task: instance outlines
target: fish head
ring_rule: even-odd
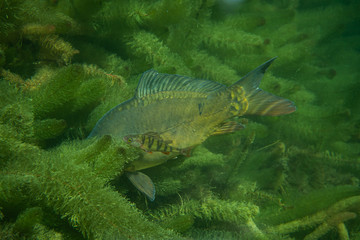
[[[142,148],[142,144],[140,139],[134,135],[128,135],[123,137],[123,141],[128,144],[135,147]]]

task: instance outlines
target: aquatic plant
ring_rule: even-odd
[[[129,149],[123,144],[114,142],[108,137],[95,142],[88,143],[76,141],[68,144],[64,144],[55,151],[44,152],[34,149],[33,153],[27,153],[28,161],[25,166],[24,159],[20,162],[14,161],[2,170],[1,185],[2,205],[7,206],[7,211],[14,211],[21,206],[11,201],[11,198],[21,202],[28,201],[51,207],[54,212],[68,219],[71,224],[82,232],[85,237],[92,238],[110,239],[117,238],[141,238],[145,232],[149,231],[146,236],[156,238],[177,238],[171,231],[163,230],[145,219],[131,203],[107,186],[106,182],[121,172],[126,162],[136,158],[136,151]],[[15,224],[14,230],[24,234],[23,228],[32,228],[32,225],[19,228],[19,224]]]
[[[313,228],[317,226],[312,232],[306,235],[304,239],[308,240],[313,239],[318,239],[320,238],[332,230],[336,228],[340,240],[341,239],[349,239],[349,234],[345,225],[346,221],[356,218],[359,213],[359,205],[360,201],[359,196],[354,196],[340,201],[331,206],[327,209],[323,211],[320,211],[313,215],[307,216],[303,218],[282,224],[268,229],[269,232],[274,232],[277,234],[286,234],[292,232],[296,232],[300,229]]]
[[[146,1],[79,1],[18,1],[0,0],[0,238],[86,239],[175,239],[184,237],[190,239],[339,239],[359,238],[360,119],[359,102],[354,89],[358,89],[358,13],[359,3],[355,1],[242,1],[230,7],[226,1],[215,0],[179,1],[160,0],[151,3]],[[151,67],[161,72],[209,79],[229,85],[261,63],[274,56],[279,56],[261,83],[261,88],[294,101],[298,108],[295,114],[284,117],[237,119],[248,126],[243,131],[229,135],[212,137],[202,145],[194,149],[190,158],[182,156],[146,171],[157,187],[157,200],[150,204],[122,178],[125,165],[138,157],[139,151],[124,145],[120,140],[107,137],[100,139],[85,139],[98,119],[115,105],[132,97],[140,74]]]

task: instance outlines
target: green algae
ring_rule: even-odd
[[[128,1],[16,1],[0,0],[0,191],[0,238],[9,239],[181,239],[345,239],[348,234],[352,240],[359,237],[360,119],[358,90],[359,33],[357,29],[359,4],[355,1],[245,1],[228,7],[226,1]],[[193,150],[191,158],[182,156],[146,171],[157,187],[157,200],[150,204],[130,186],[122,176],[127,163],[137,159],[138,151],[125,145],[118,140],[105,137],[97,140],[85,139],[96,122],[112,107],[132,97],[140,74],[151,68],[164,72],[214,80],[226,84],[231,84],[258,65],[274,56],[279,56],[264,78],[260,87],[274,94],[294,100],[298,109],[293,115],[276,117],[251,117],[237,121],[248,122],[243,131],[229,135],[212,137],[202,145]]]

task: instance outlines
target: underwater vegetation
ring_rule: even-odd
[[[212,0],[152,1],[48,0],[0,0],[0,239],[360,239],[360,99],[358,95],[360,73],[358,67],[360,60],[359,2],[355,0],[288,1],[276,0],[230,1]],[[99,139],[85,139],[95,124],[108,110],[133,96],[140,74],[151,68],[160,72],[207,79],[229,85],[254,68],[274,56],[278,56],[261,83],[261,88],[276,95],[290,99],[296,103],[297,111],[292,115],[277,117],[256,117],[236,119],[247,126],[244,130],[228,135],[211,137],[206,142],[194,149],[190,157],[181,156],[144,172],[152,178],[157,190],[157,199],[150,203],[124,177],[125,166],[140,156],[140,150],[106,136]]]

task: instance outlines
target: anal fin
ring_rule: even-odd
[[[244,128],[246,127],[242,124],[234,121],[228,121],[219,126],[211,135],[217,135],[231,133],[239,130]]]
[[[154,201],[155,199],[155,191],[156,193],[155,187],[151,179],[146,175],[140,172],[126,172],[126,175],[133,185],[151,201]]]

